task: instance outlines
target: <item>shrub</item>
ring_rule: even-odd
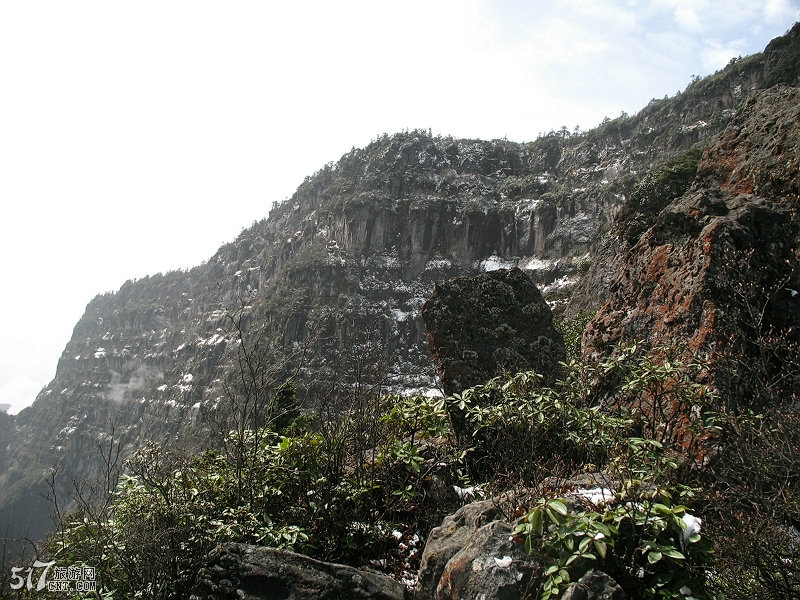
[[[589,312],[581,312],[571,319],[566,319],[560,318],[554,320],[554,324],[557,330],[562,334],[566,350],[567,359],[576,361],[581,358],[582,340],[583,333],[588,323],[593,319],[597,312],[597,310]],[[588,260],[586,268],[588,271]],[[582,266],[579,265],[579,271]]]
[[[356,393],[336,411],[297,418],[292,391],[282,386],[272,397],[278,418],[270,420],[272,428],[234,430],[219,448],[191,456],[151,444],[136,453],[110,501],[95,509],[87,502],[63,520],[63,531],[51,541],[60,561],[96,565],[101,587],[122,597],[185,597],[212,547],[229,540],[293,549],[326,560],[362,565],[370,558],[387,558],[397,546],[392,530],[426,532],[464,500],[452,487],[505,491],[522,486],[542,494],[516,531],[521,540],[543,559],[539,575],[543,597],[552,597],[591,568],[603,568],[634,598],[678,598],[687,588],[698,599],[713,591],[750,590],[754,598],[776,598],[798,589],[793,570],[797,558],[796,528],[800,518],[793,490],[800,482],[795,454],[800,428],[794,412],[732,415],[710,410],[719,401],[692,378],[700,367],[670,360],[665,352],[645,353],[635,343],[593,368],[574,361],[564,365],[564,377],[548,388],[534,372],[499,377],[450,399]],[[618,487],[608,504],[590,507],[558,497],[566,480],[579,473],[602,470]],[[448,403],[456,403],[466,416],[466,447],[458,446],[448,415]],[[683,529],[690,499],[708,525],[701,539]],[[711,540],[721,547],[711,580],[706,578]],[[698,476],[697,466],[705,460],[707,480]],[[704,483],[702,494],[688,484]]]
[[[632,190],[630,197],[617,216],[620,236],[631,245],[635,244],[639,238],[652,224],[656,216],[674,199],[684,195],[694,180],[703,150],[699,147],[694,147],[679,157],[670,161],[665,165],[648,173]]]
[[[575,581],[591,570],[600,570],[612,576],[632,598],[684,598],[688,595],[698,598],[706,597],[704,571],[711,558],[710,541],[700,535],[696,519],[681,505],[674,505],[665,489],[642,496],[637,494],[632,499],[624,494],[614,498],[610,505],[601,510],[569,510],[570,500],[541,498],[514,531],[523,540],[527,550],[538,554],[542,562],[540,576],[540,600],[557,597],[569,583]]]
[[[795,408],[777,405],[758,413],[725,414],[725,440],[703,474],[700,500],[705,504],[704,508],[709,534],[716,541],[717,553],[712,589],[727,596],[760,599],[780,599],[800,596],[800,572],[796,569],[800,561],[800,500],[797,490],[800,485],[800,463],[797,458],[800,445],[800,416]]]

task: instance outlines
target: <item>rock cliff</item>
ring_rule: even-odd
[[[703,363],[706,383],[730,402],[758,402],[761,388],[754,381],[772,382],[788,394],[797,389],[796,362],[789,356],[800,331],[800,298],[797,293],[800,282],[798,203],[798,150],[800,142],[800,89],[779,85],[754,96],[715,143],[703,154],[692,189],[666,206],[623,259],[621,272],[611,287],[609,298],[584,333],[584,353],[590,358],[613,353],[616,346],[625,341],[642,341],[651,348],[667,347],[686,362],[697,361]]]
[[[624,248],[606,246],[607,258],[588,254],[602,232],[612,231],[616,214],[644,173],[698,144],[704,146],[733,121],[746,101],[765,83],[797,83],[797,66],[785,57],[795,55],[800,29],[796,27],[760,54],[734,62],[721,72],[695,82],[676,97],[653,101],[637,115],[617,117],[586,133],[552,132],[530,143],[447,139],[417,131],[382,137],[365,148],[354,149],[301,183],[296,193],[198,267],[127,282],[118,292],[97,296],[88,305],[60,359],[56,375],[32,405],[0,428],[0,529],[12,536],[40,536],[48,529],[48,504],[41,497],[51,472],[54,492],[66,499],[74,478],[97,473],[101,455],[112,443],[129,452],[149,440],[194,446],[207,442],[216,412],[228,399],[229,375],[243,341],[257,346],[276,382],[293,372],[303,401],[339,392],[370,379],[397,391],[430,390],[436,386],[419,309],[436,281],[506,267],[522,267],[541,287],[553,307],[563,310],[568,295],[564,292],[586,272],[588,284],[577,291],[568,311],[595,309],[605,301],[613,275],[624,259]],[[700,175],[717,180],[724,194],[756,194],[777,183],[747,176],[747,161],[776,157],[766,148],[763,155],[741,155],[737,133],[730,131],[729,148],[719,147],[720,160],[708,160]],[[796,159],[785,172],[796,173]]]

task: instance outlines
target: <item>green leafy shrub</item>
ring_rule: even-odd
[[[270,427],[233,429],[219,448],[191,456],[152,444],[141,450],[127,463],[127,473],[107,503],[86,503],[64,519],[62,532],[50,542],[60,562],[96,565],[102,589],[119,597],[186,597],[196,573],[217,543],[236,541],[291,549],[323,559],[361,565],[368,559],[388,557],[397,546],[392,530],[427,532],[464,500],[451,487],[480,487],[492,493],[523,487],[541,495],[515,533],[543,562],[539,575],[542,597],[554,597],[589,569],[600,568],[616,579],[632,598],[679,598],[687,588],[696,599],[739,586],[754,591],[752,597],[778,598],[776,590],[796,590],[791,529],[800,519],[792,490],[800,483],[794,453],[800,428],[790,412],[772,417],[731,415],[711,410],[721,402],[699,382],[702,365],[686,365],[669,358],[669,352],[620,346],[615,356],[591,367],[574,360],[563,365],[564,377],[547,388],[535,372],[502,376],[450,398],[380,396],[371,388],[354,393],[332,411],[300,416],[292,388],[279,387],[270,399],[271,418],[264,420]],[[590,505],[564,496],[563,482],[577,474],[599,471],[616,484],[614,495],[603,505]],[[466,416],[467,432],[459,446],[449,419],[448,403],[455,403]],[[695,505],[708,527],[699,538],[684,528],[688,504]],[[711,542],[726,543],[730,537],[737,547],[719,552],[712,579],[708,579]],[[759,527],[780,543],[749,546]],[[697,467],[703,463],[712,481],[701,481]],[[758,556],[765,561],[744,568],[742,560]],[[739,503],[733,501],[739,489],[747,491]],[[736,538],[733,523],[743,523]]]
[[[629,452],[628,438],[640,438],[664,444],[676,451],[683,469],[692,469],[693,462],[716,432],[711,411],[716,397],[696,379],[703,365],[686,365],[670,359],[666,350],[648,353],[638,344],[618,348],[617,354],[595,366],[586,365],[574,360],[564,365],[565,375],[551,387],[541,386],[541,376],[531,372],[496,378],[484,385],[469,389],[451,399],[457,409],[465,414],[472,441],[469,462],[472,479],[479,481],[493,480],[497,486],[534,485],[551,476],[568,477],[588,464],[598,468],[607,466],[612,458]]]
[[[670,161],[665,165],[648,173],[632,190],[630,197],[617,216],[620,236],[631,245],[635,244],[639,238],[653,223],[655,217],[674,199],[682,196],[688,190],[696,175],[699,162],[703,152],[702,148],[694,147],[679,157]]]
[[[221,542],[241,542],[290,549],[324,559],[360,565],[370,558],[385,556],[390,546],[398,543],[390,535],[394,529],[407,530],[429,529],[458,504],[456,500],[429,502],[431,480],[439,472],[457,468],[458,458],[443,399],[368,396],[344,413],[322,424],[306,419],[288,419],[296,413],[292,391],[283,386],[278,391],[274,405],[278,417],[270,421],[272,427],[280,427],[284,435],[271,429],[231,431],[221,448],[190,456],[151,443],[134,455],[110,501],[95,510],[91,502],[65,518],[61,533],[50,541],[56,558],[70,564],[82,562],[96,566],[101,589],[114,591],[122,597],[186,598],[198,570],[206,563],[208,553]]]
[[[704,570],[711,560],[710,540],[702,537],[695,527],[696,521],[683,505],[673,505],[667,492],[663,490],[630,499],[624,494],[616,497],[602,510],[570,510],[568,499],[540,499],[513,532],[521,536],[528,551],[537,553],[542,560],[540,598],[544,600],[558,596],[570,584],[592,569],[602,570],[612,576],[632,598],[684,598],[687,590],[695,598],[706,598]]]
[[[706,574],[712,559],[712,541],[700,535],[699,522],[679,500],[692,498],[696,490],[676,480],[681,461],[674,451],[655,439],[630,436],[628,428],[616,428],[604,434],[611,448],[604,471],[606,480],[615,482],[615,490],[599,488],[582,492],[595,497],[581,503],[581,490],[572,498],[542,497],[514,530],[528,552],[535,552],[541,560],[540,599],[556,597],[570,584],[591,570],[601,570],[616,580],[631,598],[682,598],[689,594],[696,598],[706,598]]]
[[[568,475],[585,463],[599,464],[605,462],[610,440],[606,434],[621,423],[616,419],[586,405],[580,394],[580,388],[559,385],[554,388],[542,387],[539,374],[528,372],[505,378],[496,378],[484,385],[472,388],[453,398],[458,409],[465,412],[472,439],[469,463],[474,480],[494,480],[495,486],[502,488],[517,485],[533,485],[552,475]]]
[[[563,336],[568,361],[581,359],[581,346],[583,333],[588,323],[593,319],[597,312],[596,310],[588,312],[582,312],[571,319],[558,318],[553,321],[556,328]],[[586,270],[589,268],[587,263]]]

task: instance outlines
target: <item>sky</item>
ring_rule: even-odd
[[[420,128],[455,137],[528,141],[559,127],[588,129],[623,112],[636,113],[652,99],[675,95],[695,77],[711,74],[734,58],[758,52],[800,19],[800,0],[560,0],[246,1],[212,2],[204,0],[70,1],[0,2],[0,280],[0,315],[0,401],[13,413],[30,404],[53,377],[60,356],[88,302],[99,293],[117,290],[126,280],[198,265],[254,222],[266,216],[272,203],[289,198],[307,175],[385,133]]]

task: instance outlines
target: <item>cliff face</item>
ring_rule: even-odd
[[[227,378],[239,350],[237,322],[248,343],[257,342],[276,373],[301,369],[297,384],[305,400],[353,385],[359,377],[379,378],[398,391],[435,388],[436,384],[419,309],[437,281],[503,267],[520,266],[541,286],[554,307],[564,309],[565,291],[588,269],[587,284],[576,291],[568,311],[594,309],[605,301],[614,270],[622,264],[625,248],[605,245],[607,256],[588,253],[603,232],[611,230],[617,210],[626,202],[636,181],[652,167],[720,134],[766,77],[797,77],[782,58],[798,45],[796,30],[762,54],[737,61],[721,72],[696,82],[676,97],[654,101],[634,117],[622,116],[585,133],[554,132],[531,143],[434,138],[419,131],[384,137],[329,164],[301,184],[295,194],[197,268],[129,281],[117,293],[101,295],[90,302],[59,362],[55,378],[28,409],[0,428],[0,531],[35,537],[47,530],[47,506],[40,496],[50,468],[56,466],[55,488],[64,499],[74,477],[96,472],[100,453],[112,440],[130,451],[147,440],[195,445],[205,442],[213,413],[227,399]],[[356,369],[363,362],[377,368],[372,375]]]
[[[584,333],[584,352],[590,357],[609,355],[620,342],[637,340],[652,348],[667,347],[685,360],[702,362],[708,388],[719,390],[728,402],[762,403],[769,399],[758,397],[768,392],[789,398],[798,391],[796,345],[800,328],[800,245],[798,155],[800,144],[800,89],[779,85],[753,96],[718,140],[703,155],[691,190],[667,205],[622,260],[623,267],[610,289],[609,298]]]

